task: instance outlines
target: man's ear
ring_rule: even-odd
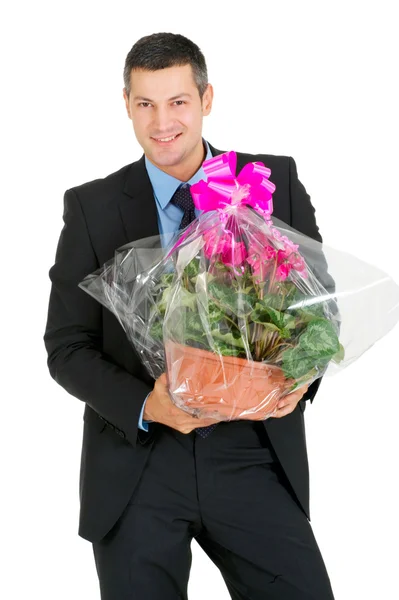
[[[208,83],[207,89],[205,90],[202,101],[202,111],[204,116],[206,116],[211,112],[213,97],[213,87],[212,85]]]
[[[129,103],[129,98],[126,91],[126,89],[124,86],[123,91],[123,95],[125,102],[125,104],[128,116],[131,120],[131,118]]]

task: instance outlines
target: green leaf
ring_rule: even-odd
[[[287,377],[292,377],[296,379],[305,375],[311,370],[315,368],[319,370],[324,369],[328,364],[335,354],[341,351],[342,346],[339,341],[332,323],[325,319],[314,319],[307,327],[303,333],[299,336],[296,348],[289,348],[282,353],[282,367]]]
[[[305,321],[309,321],[315,318],[324,318],[325,314],[324,310],[325,302],[321,301],[314,302],[313,304],[309,304],[309,301],[312,300],[312,297],[306,296],[301,294],[296,297],[294,301],[290,303],[289,311],[293,314],[298,316]],[[296,305],[295,308],[290,308],[290,307]]]
[[[236,291],[230,287],[221,284],[218,282],[214,281],[209,284],[208,288],[209,298],[218,305],[221,310],[231,313],[238,317],[244,317],[249,315],[253,308],[253,304],[254,300],[252,296],[245,294],[242,290]]]
[[[283,316],[284,324],[284,328],[289,330],[292,329],[292,330],[296,329],[297,325],[297,320],[292,314],[288,313],[284,313]]]
[[[222,342],[227,346],[231,346],[243,349],[245,349],[243,340],[241,336],[234,337],[232,333],[233,332],[223,333],[218,329],[212,329],[211,334],[214,340]]]
[[[215,261],[213,264],[214,267],[218,270],[225,272],[229,271],[228,267],[222,262],[220,261]]]
[[[189,308],[194,311],[197,307],[197,301],[196,294],[190,292],[185,288],[182,285],[178,291],[177,297],[173,298],[175,302],[178,297],[178,302],[180,307],[185,307]],[[170,302],[172,294],[174,295],[175,291],[175,287],[166,287],[163,292],[161,298],[157,304],[158,308],[161,314],[165,314],[165,312]]]
[[[299,337],[298,342],[301,348],[309,354],[318,357],[328,357],[330,358],[340,350],[340,344],[334,327],[332,323],[325,319],[316,319],[308,325],[305,331]]]
[[[306,298],[292,282],[278,282],[276,285],[276,294],[269,294],[265,295],[263,301],[266,305],[280,310],[285,311],[291,306],[305,299]]]
[[[324,369],[336,353],[341,351],[341,346],[332,323],[326,319],[316,319],[307,326],[303,334],[299,336],[296,348],[289,348],[282,353],[282,367],[287,377],[292,377],[296,379],[305,375],[311,370],[315,368],[319,370]]]
[[[197,306],[197,298],[195,293],[192,293],[187,290],[183,287],[181,287],[179,291],[179,306],[186,307],[192,310],[192,311],[196,310]]]
[[[334,362],[339,364],[344,359],[345,355],[345,350],[342,344],[340,342],[339,347],[340,347],[339,351],[332,357],[332,359]]]
[[[259,321],[252,319],[254,323],[260,323],[266,331],[276,332],[280,333],[280,331],[278,327],[272,323]]]
[[[160,282],[162,286],[170,286],[173,282],[173,281],[175,274],[173,273],[164,273],[160,278]]]
[[[222,301],[226,294],[231,293],[231,291],[217,281],[214,281],[209,283],[208,290],[211,299],[213,299],[217,301]]]
[[[159,297],[162,293],[165,288],[169,288],[173,283],[173,279],[175,275],[174,273],[165,273],[160,277],[159,281],[154,287],[152,291],[154,297]]]
[[[263,298],[257,298],[256,303],[262,306],[264,309],[271,308],[279,310],[281,305],[281,301],[282,299],[278,296],[274,294],[265,294],[264,293]]]
[[[296,310],[292,312],[297,323],[300,321],[303,323],[308,324],[317,318],[313,312],[302,310]]]
[[[171,287],[168,287],[163,290],[161,299],[157,302],[157,306],[159,311],[162,315],[164,315],[170,298],[171,297],[172,289]]]
[[[200,266],[200,259],[196,257],[195,257],[188,263],[184,269],[184,273],[190,278],[194,278],[195,277],[199,274]]]
[[[279,332],[280,333],[280,337],[284,339],[288,339],[292,337],[292,332],[287,327],[283,327]]]
[[[202,344],[206,343],[206,337],[200,316],[199,315],[188,310],[183,310],[180,321],[179,322],[174,329],[174,333],[177,339],[183,343],[190,341],[198,342]]]
[[[288,378],[298,379],[308,374],[315,366],[315,357],[302,350],[303,349],[297,347],[295,348],[289,348],[282,354],[282,367],[285,377]]]
[[[278,328],[280,328],[284,325],[284,321],[282,313],[274,308],[270,307],[266,309],[265,310],[269,313],[270,317],[270,321],[275,324]]]
[[[255,303],[255,309],[251,315],[251,319],[255,322],[261,323],[265,323],[269,322],[274,324],[279,330],[284,327],[286,323],[285,315],[281,312],[269,306],[265,305],[264,299],[262,301]]]
[[[210,300],[208,303],[208,314],[207,316],[210,324],[212,325],[218,323],[223,319],[224,315],[222,311],[215,303]]]
[[[218,340],[214,340],[214,346],[217,351],[221,353],[220,354],[224,356],[228,356],[245,357],[245,353],[242,349],[234,347],[229,346]]]
[[[201,319],[199,315],[195,313],[189,311],[185,311],[185,318],[184,320],[186,329],[188,330],[197,332],[202,334],[203,332],[203,327]]]
[[[245,294],[249,294],[252,290],[252,294],[253,296],[253,291],[254,289],[252,285],[248,285],[250,286],[244,287],[242,288],[242,292]]]
[[[154,339],[161,340],[163,339],[163,325],[162,321],[155,321],[157,322],[153,323],[150,329],[150,334]]]

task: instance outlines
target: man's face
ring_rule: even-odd
[[[205,157],[202,142],[202,118],[210,113],[213,95],[212,87],[209,83],[201,102],[198,90],[193,79],[191,64],[154,71],[136,70],[131,71],[131,90],[129,99],[124,88],[123,93],[129,118],[131,119],[136,137],[148,159],[162,170],[182,180],[187,180],[196,172]]]

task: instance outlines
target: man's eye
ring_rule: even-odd
[[[147,102],[142,102],[138,104],[140,105],[138,106],[149,105],[151,104]]]
[[[176,101],[176,103],[179,103],[184,104],[185,102],[181,100],[177,100],[179,101]]]

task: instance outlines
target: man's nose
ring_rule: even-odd
[[[155,112],[154,119],[154,125],[159,134],[166,132],[171,132],[172,121],[171,116],[167,108],[158,108]]]

